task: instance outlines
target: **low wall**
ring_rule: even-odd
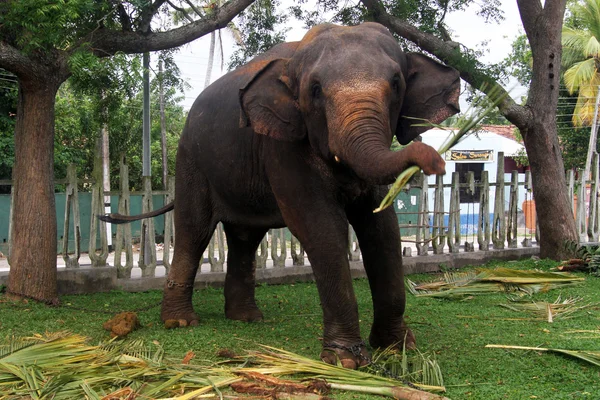
[[[60,295],[102,292],[113,290],[122,290],[130,292],[135,292],[156,289],[162,289],[165,280],[164,276],[145,277],[121,279],[117,278],[117,269],[111,266],[101,267],[82,266],[78,268],[59,268],[58,273],[58,291]],[[517,260],[539,255],[539,246],[482,251],[453,253],[433,255],[404,257],[403,262],[406,274],[438,272],[441,268],[461,268],[469,265],[474,266],[481,265],[491,260]],[[272,268],[257,269],[256,275],[258,283],[279,284],[313,281],[312,269],[309,265],[299,266],[291,266]],[[195,288],[201,288],[210,286],[219,287],[224,284],[225,272],[199,272],[196,277]],[[350,261],[350,267],[354,278],[366,277],[362,261]],[[0,284],[6,285],[8,280],[8,271],[0,272]]]

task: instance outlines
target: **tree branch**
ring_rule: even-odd
[[[530,43],[535,39],[533,33],[535,29],[536,22],[539,17],[542,13],[543,9],[540,0],[517,0],[518,7],[521,18],[522,23]]]
[[[494,92],[504,98],[497,107],[510,122],[521,128],[528,125],[530,110],[515,103],[506,90],[491,76],[477,67],[464,61],[471,61],[461,52],[459,43],[451,41],[444,41],[434,35],[423,32],[407,22],[388,14],[379,0],[360,0],[372,14],[375,20],[397,34],[411,41],[424,50],[434,55],[459,71],[461,78],[476,88],[488,95]]]
[[[104,28],[98,29],[81,43],[87,42],[92,44],[95,54],[101,57],[110,56],[118,52],[130,54],[162,50],[180,46],[205,35],[215,30],[225,27],[231,20],[256,0],[231,0],[215,10],[215,12],[201,19],[178,28],[163,32],[155,32],[144,34],[140,32],[131,32],[117,31]]]

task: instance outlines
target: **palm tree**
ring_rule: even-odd
[[[571,17],[567,20],[562,32],[563,53],[562,62],[565,69],[564,76],[564,81],[568,91],[572,94],[578,92],[577,104],[573,116],[573,125],[578,126],[589,126],[594,118],[596,106],[596,99],[600,82],[600,75],[598,69],[600,62],[600,0],[584,0],[583,2],[579,2],[570,7]]]
[[[563,77],[566,87],[571,95],[578,91],[578,96],[572,119],[574,126],[591,126],[590,138],[583,179],[588,178],[591,167],[591,161],[596,148],[598,107],[600,103],[600,75],[598,68],[600,61],[600,0],[585,0],[574,4],[570,8],[571,15],[563,27],[562,36],[563,51],[562,56],[562,63],[565,70]]]

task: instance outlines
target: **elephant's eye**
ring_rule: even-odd
[[[401,82],[400,77],[399,75],[395,75],[392,80],[392,88],[395,93],[399,93],[401,88]]]
[[[311,94],[314,99],[319,99],[322,94],[322,89],[320,84],[318,83],[314,83],[311,88]]]

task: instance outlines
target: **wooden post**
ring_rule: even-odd
[[[482,171],[481,182],[480,199],[478,230],[477,236],[478,240],[479,250],[487,251],[490,247],[490,236],[489,201],[489,178],[488,171]]]
[[[271,239],[271,257],[273,261],[273,268],[285,268],[285,262],[287,255],[285,229],[283,228],[272,230]],[[278,253],[278,247],[282,247],[279,255]]]
[[[599,221],[598,202],[599,178],[598,153],[594,152],[593,154],[591,170],[592,177],[591,181],[590,196],[589,210],[587,234],[589,242],[597,242],[599,237]]]
[[[418,208],[417,229],[416,238],[418,255],[426,255],[428,254],[431,238],[431,234],[429,220],[428,188],[428,178],[425,174],[421,174],[420,181],[421,179],[421,196]]]
[[[537,223],[537,218],[534,201],[529,199],[531,206],[527,205],[524,208],[525,220],[526,230],[527,228],[527,222],[529,219],[531,227],[531,222],[536,221]],[[532,180],[531,173],[529,170],[525,172],[525,178],[524,187],[527,194],[532,194]],[[525,237],[522,242],[522,247],[532,247],[532,241],[529,237]],[[537,224],[534,229],[538,230],[537,229]]]
[[[10,266],[11,264],[12,243],[13,229],[13,219],[14,197],[14,182],[11,186],[11,198],[9,210],[9,218],[8,241],[7,260],[9,264]]]
[[[118,278],[131,278],[131,271],[133,267],[133,261],[132,233],[131,224],[118,224],[117,227],[114,260],[114,264],[117,270],[117,274]],[[130,215],[130,200],[129,177],[129,171],[124,154],[120,154],[120,184],[118,208],[118,213],[125,215]],[[124,265],[122,263],[122,253],[125,252],[126,260]]]
[[[518,171],[514,170],[511,174],[511,184],[510,189],[509,208],[507,230],[507,239],[509,248],[517,248],[518,244],[517,237],[517,219],[518,197]]]
[[[358,261],[360,258],[360,250],[358,241],[356,237],[356,235],[353,228],[349,224],[348,235],[348,253],[349,261]]]
[[[296,237],[292,235],[291,238],[290,244],[291,250],[291,256],[293,261],[293,265],[297,266],[301,266],[305,265],[304,254],[304,250],[302,245]],[[298,247],[298,251],[296,251],[297,246]]]
[[[459,252],[461,236],[460,229],[460,187],[459,172],[453,172],[452,176],[450,202],[447,241],[450,253],[457,253]]]
[[[434,193],[434,214],[433,223],[432,242],[434,254],[443,254],[445,242],[444,221],[444,200],[443,175],[436,175],[436,185]]]
[[[467,185],[466,192],[469,196],[473,197],[475,192],[475,186],[474,171],[468,171],[466,177]],[[468,241],[469,237],[469,214],[467,214],[467,224],[466,236],[464,244],[464,248],[465,252],[474,252],[474,243]],[[470,227],[474,233],[475,226]],[[473,212],[474,214],[474,209]]]
[[[163,253],[163,264],[167,276],[170,269],[170,254],[171,246],[174,246],[175,237],[174,218],[174,213],[170,211],[165,214],[164,223],[164,238],[163,242],[164,246]],[[169,176],[167,179],[167,193],[164,198],[165,205],[174,200],[175,195],[175,177]]]
[[[263,239],[260,244],[260,245],[255,254],[255,260],[256,268],[259,269],[265,269],[266,267],[266,263],[268,256],[268,244],[267,233]]]
[[[225,241],[224,232],[223,228],[222,223],[218,223],[212,238],[209,243],[208,250],[208,257],[211,268],[211,272],[223,272],[224,268],[225,258]],[[218,257],[215,257],[215,244],[218,248]]]
[[[492,232],[492,240],[494,249],[504,249],[505,245],[506,231],[505,208],[504,201],[505,203],[504,166],[504,152],[498,152],[498,159],[496,179],[494,214]]]
[[[586,210],[586,206],[585,202],[586,196],[586,186],[587,180],[584,173],[582,171],[580,182],[577,199],[576,212],[576,226],[577,232],[579,236],[579,240],[581,243],[586,242],[587,238],[586,231],[587,231]]]
[[[88,254],[92,262],[92,266],[99,267],[103,267],[107,265],[106,261],[108,257],[108,245],[106,227],[106,222],[100,221],[97,217],[104,214],[104,198],[102,160],[101,151],[98,151],[94,161],[94,169],[92,175],[94,179],[94,183],[92,187],[91,214],[89,250]],[[100,229],[101,248],[100,253],[96,253],[97,230]],[[96,148],[100,149],[101,143],[99,140]]]
[[[140,255],[138,264],[142,272],[142,277],[155,277],[156,261],[156,252],[154,218],[147,218],[142,220],[141,225]],[[144,193],[142,199],[142,213],[147,213],[153,211],[153,199],[151,183],[151,176],[143,176],[142,178]]]
[[[81,248],[81,230],[79,206],[77,178],[76,173],[76,168],[74,164],[69,164],[67,171],[67,179],[68,183],[66,188],[65,205],[64,231],[63,240],[63,259],[65,262],[66,268],[78,268]],[[71,216],[73,221],[73,231],[75,248],[73,256],[69,256],[69,235]]]

